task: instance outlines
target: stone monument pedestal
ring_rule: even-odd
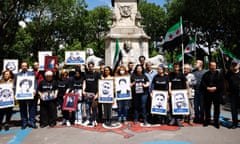
[[[112,24],[110,31],[105,38],[105,64],[111,66],[113,65],[113,61],[116,48],[116,39],[118,39],[120,48],[123,56],[122,60],[122,64],[126,66],[128,62],[132,62],[136,64],[138,61],[138,57],[142,55],[146,57],[146,60],[149,56],[148,43],[149,38],[151,37],[147,36],[142,27],[140,23],[140,21],[142,18],[138,10],[137,9],[138,0],[112,0],[113,7]]]

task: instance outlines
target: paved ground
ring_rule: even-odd
[[[0,144],[17,144],[19,143],[28,144],[32,143],[37,144],[70,144],[74,143],[87,144],[203,144],[207,143],[212,144],[238,144],[240,141],[240,128],[234,130],[226,128],[231,124],[228,120],[231,117],[230,112],[223,108],[222,113],[221,121],[223,126],[219,129],[214,128],[213,126],[203,127],[200,125],[190,126],[186,124],[182,128],[166,126],[167,125],[159,126],[145,127],[141,127],[140,124],[134,126],[130,121],[128,125],[124,125],[118,129],[106,129],[99,125],[95,128],[88,128],[81,126],[66,127],[58,126],[54,128],[44,128],[32,129],[28,128],[24,130],[21,130],[20,127],[13,127],[8,131],[0,131]],[[19,119],[19,115],[15,114],[13,119]]]

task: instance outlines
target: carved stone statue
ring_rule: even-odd
[[[135,19],[135,24],[136,26],[141,28],[142,27],[140,21],[143,19],[139,11],[137,11]]]
[[[90,62],[94,62],[95,67],[96,66],[100,66],[100,65],[103,61],[103,59],[94,55],[94,52],[92,48],[87,48],[86,52],[87,56],[87,58],[86,62],[89,63]]]

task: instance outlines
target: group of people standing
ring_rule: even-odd
[[[207,127],[211,122],[211,105],[214,104],[214,115],[213,124],[216,128],[220,127],[219,123],[220,107],[222,96],[226,87],[230,95],[233,124],[231,128],[237,128],[238,124],[237,111],[240,93],[240,81],[239,64],[235,62],[232,63],[226,78],[217,68],[216,62],[209,62],[209,70],[203,69],[203,61],[199,60],[196,61],[194,71],[192,70],[191,65],[187,64],[183,65],[184,72],[181,71],[179,63],[173,63],[173,69],[167,68],[162,64],[157,67],[157,70],[152,69],[152,64],[145,61],[145,57],[139,56],[139,64],[134,65],[131,61],[127,67],[123,66],[119,66],[115,72],[108,66],[101,65],[99,71],[96,70],[93,62],[89,62],[83,73],[80,66],[76,66],[75,70],[70,72],[64,69],[59,71],[39,71],[39,67],[38,62],[34,63],[33,71],[28,71],[28,65],[25,61],[21,65],[21,71],[15,75],[11,71],[7,70],[2,73],[2,79],[0,83],[12,83],[13,91],[16,86],[16,78],[19,76],[35,76],[34,93],[34,99],[28,100],[18,100],[20,111],[23,130],[28,126],[33,128],[37,128],[35,116],[37,111],[37,105],[40,98],[40,127],[53,126],[57,125],[57,112],[59,107],[62,114],[62,125],[70,126],[74,124],[89,126],[96,126],[99,122],[103,123],[107,126],[113,126],[112,109],[113,103],[98,103],[99,94],[98,90],[98,83],[100,79],[107,80],[113,80],[115,76],[130,76],[130,83],[132,100],[117,100],[118,121],[126,124],[128,120],[132,118],[134,124],[142,120],[143,124],[147,125],[155,120],[161,124],[165,124],[182,126],[183,121],[189,122],[189,124],[196,123],[201,123]],[[171,97],[173,90],[181,90],[185,88],[188,92],[189,107],[190,115],[172,115]],[[150,112],[152,93],[155,89],[168,92],[168,97],[167,116],[152,115]],[[64,99],[66,93],[73,93],[78,94],[76,111],[67,111],[62,109]],[[9,128],[9,124],[12,112],[12,108],[4,108],[0,110],[0,128],[4,127],[7,131]],[[47,100],[43,99],[46,93],[52,97]],[[3,126],[3,118],[6,114],[5,124]]]

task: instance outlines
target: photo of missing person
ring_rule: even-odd
[[[171,98],[172,100],[173,114],[189,114],[189,104],[188,100],[187,91],[185,90],[174,90],[172,93],[172,98]]]
[[[11,89],[12,85],[10,84],[0,84],[0,109],[2,108],[9,107],[13,107],[14,105],[14,99],[13,90]]]
[[[24,79],[20,81],[19,86],[20,90],[19,88],[19,93],[29,93],[31,88],[33,84],[32,80],[26,79]]]
[[[113,80],[99,80],[99,102],[106,103],[112,103],[113,101],[114,96],[113,89]]]
[[[52,52],[50,51],[40,51],[39,50],[38,55],[39,61],[38,59],[39,63],[39,70],[44,70],[45,66],[44,68],[45,64],[45,57],[48,56],[52,56]]]
[[[115,84],[116,88],[115,91],[117,100],[124,100],[131,99],[131,93],[130,82],[130,78],[127,76],[123,77],[115,77]]]
[[[18,60],[16,59],[17,60],[13,59],[4,59],[4,64],[3,69],[6,70],[10,70],[14,73],[17,73],[18,71]]]
[[[64,100],[62,108],[64,110],[72,111],[76,111],[76,108],[79,95],[77,94],[72,93],[68,93],[64,95]]]
[[[75,64],[84,64],[85,62],[85,52],[83,51],[66,51],[65,54],[65,60],[66,64],[70,65]]]
[[[45,56],[45,63],[44,67],[45,71],[49,70],[54,71],[56,70],[57,58],[57,56]]]
[[[151,113],[153,114],[166,115],[167,113],[167,102],[168,92],[164,91],[153,91],[152,99],[151,108]]]
[[[29,99],[33,99],[34,86],[35,80],[34,76],[19,76],[17,77],[16,90],[16,99],[18,100]]]

